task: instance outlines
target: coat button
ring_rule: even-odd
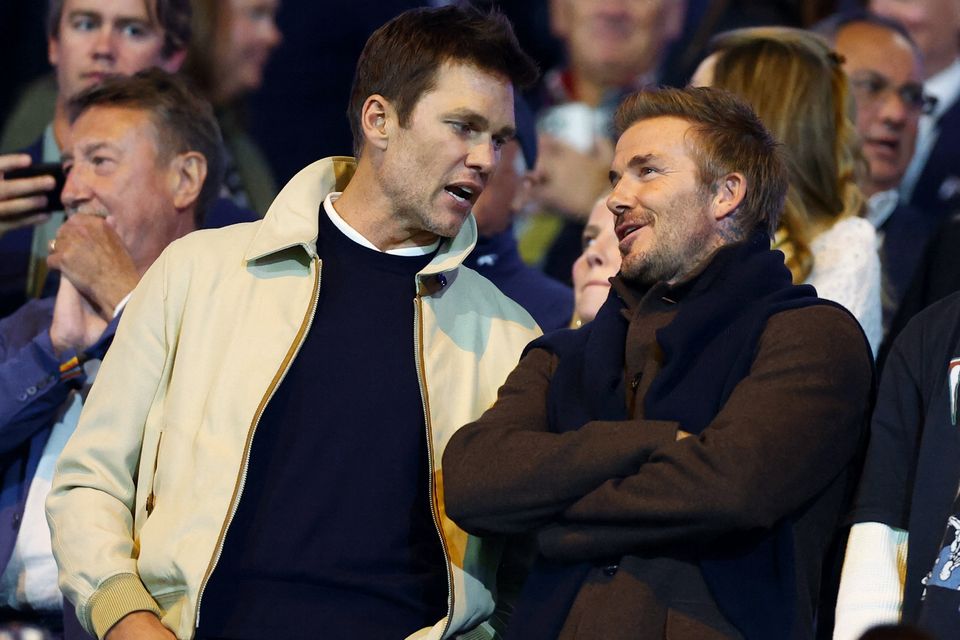
[[[21,517],[22,517],[20,513],[16,513],[13,515],[12,522],[12,528],[14,529],[18,529],[21,522]]]
[[[614,576],[619,568],[618,564],[614,563],[606,566],[602,570],[604,575],[610,577]]]

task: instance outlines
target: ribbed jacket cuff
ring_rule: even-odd
[[[106,580],[93,595],[89,602],[90,619],[96,636],[102,639],[109,630],[123,617],[130,613],[138,611],[149,611],[160,617],[162,611],[144,586],[139,577],[134,574],[118,574]]]

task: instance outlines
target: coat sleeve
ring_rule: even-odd
[[[50,322],[49,301],[31,301],[14,314],[0,321],[0,454],[10,451],[31,437],[39,430],[50,427],[58,418],[63,404],[71,390],[79,388],[87,381],[80,360],[100,357],[114,335],[117,323],[116,319],[109,324],[103,334],[87,352],[79,355],[71,351],[57,356],[49,335]],[[24,333],[31,334],[28,339],[24,339]]]
[[[544,529],[539,537],[542,552],[548,557],[570,560],[584,560],[651,551],[682,544],[702,548],[721,535],[770,529],[782,518],[798,509],[846,471],[863,444],[872,391],[872,367],[870,355],[859,327],[847,313],[832,307],[821,306],[783,312],[769,319],[750,372],[734,389],[723,408],[699,436],[662,444],[631,476],[611,477],[568,507],[556,523]]]
[[[555,357],[543,349],[532,349],[521,361],[500,389],[496,403],[477,421],[459,430],[446,447],[442,465],[447,513],[466,531],[477,534],[530,532],[555,518],[573,502],[612,478],[622,478],[634,473],[656,447],[676,439],[677,423],[639,420],[589,422],[579,429],[559,434],[550,431],[546,413],[547,393],[555,365]]]
[[[60,587],[67,598],[76,605],[78,618],[85,629],[101,638],[124,614],[140,610],[161,612],[139,578],[137,570],[138,543],[133,529],[137,498],[136,483],[146,425],[159,393],[170,349],[165,319],[167,302],[164,281],[169,249],[149,269],[129,300],[112,346],[104,359],[96,381],[86,401],[77,429],[59,459],[47,503],[47,516],[52,536],[52,548],[60,570]]]

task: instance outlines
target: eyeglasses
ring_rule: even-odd
[[[875,73],[866,73],[850,77],[850,83],[854,94],[858,102],[877,102],[886,95],[888,91],[894,91],[909,110],[927,115],[933,112],[937,104],[937,98],[924,93],[922,83],[909,82],[897,87],[891,86],[890,80],[882,75]]]

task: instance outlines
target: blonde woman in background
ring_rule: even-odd
[[[840,59],[819,36],[806,31],[777,27],[761,27],[733,31],[718,35],[711,43],[711,52],[694,73],[691,85],[722,87],[746,99],[783,146],[790,184],[774,247],[783,251],[795,283],[812,283],[821,297],[832,300],[849,309],[862,325],[875,355],[882,337],[880,267],[875,230],[862,216],[866,200],[856,184],[859,171],[867,171],[851,117],[853,105]]]
[[[572,279],[574,287],[574,315],[570,327],[577,328],[593,320],[602,305],[607,298],[611,285],[609,280],[618,273],[621,262],[621,256],[615,230],[614,216],[605,203],[610,193],[605,193],[594,203],[582,235],[582,252],[572,266]]]

